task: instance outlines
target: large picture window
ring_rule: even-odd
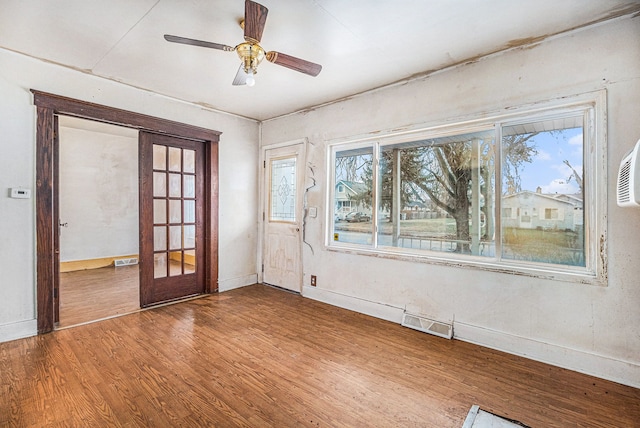
[[[600,203],[605,185],[597,180],[604,143],[598,139],[595,101],[494,118],[488,122],[421,130],[401,136],[393,135],[357,143],[339,143],[330,145],[333,172],[330,184],[333,214],[328,239],[330,248],[358,248],[380,254],[416,256],[427,260],[467,262],[529,272],[539,275],[570,277],[583,282],[585,276],[602,280],[602,260],[594,256],[601,250],[595,236],[602,236],[604,204]]]

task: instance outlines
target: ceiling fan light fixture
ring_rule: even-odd
[[[250,87],[253,87],[255,84],[254,72],[250,69],[247,73],[247,77],[245,81],[246,85]]]
[[[240,24],[244,31],[244,42],[234,47],[227,45],[165,34],[164,39],[170,42],[203,47],[230,52],[235,50],[241,61],[240,67],[232,84],[236,86],[243,85],[253,86],[256,82],[254,76],[257,72],[258,65],[266,58],[270,62],[314,77],[318,75],[322,69],[321,65],[275,51],[266,52],[259,44],[263,33],[268,13],[268,8],[252,0],[245,0],[245,8],[244,19]]]
[[[262,61],[265,58],[266,54],[264,50],[260,45],[247,42],[245,42],[238,45],[235,49],[238,55],[242,62],[244,68],[247,73],[251,70],[255,73],[258,66]]]

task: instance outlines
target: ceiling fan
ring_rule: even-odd
[[[268,10],[265,6],[250,0],[245,0],[245,15],[241,25],[244,29],[244,42],[232,47],[227,45],[170,35],[164,35],[165,40],[171,42],[203,47],[227,51],[236,51],[241,60],[241,64],[232,85],[245,85],[252,86],[256,83],[254,76],[257,72],[257,67],[264,58],[271,62],[311,76],[318,76],[323,66],[305,60],[275,51],[267,52],[259,45],[267,18]]]

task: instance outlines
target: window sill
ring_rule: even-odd
[[[463,256],[459,258],[451,257],[438,257],[435,253],[421,254],[404,252],[400,249],[371,249],[349,244],[333,244],[324,246],[327,251],[395,260],[416,263],[421,263],[465,269],[471,269],[504,274],[522,276],[538,279],[566,282],[597,286],[607,286],[607,279],[598,277],[594,274],[582,270],[560,269],[550,269],[549,265],[539,266],[532,264],[528,266],[507,262],[499,262],[485,258],[472,256]]]

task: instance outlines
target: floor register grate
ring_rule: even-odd
[[[462,428],[530,428],[530,427],[518,421],[505,418],[484,410],[480,409],[478,405],[474,405],[470,410],[464,423]]]

